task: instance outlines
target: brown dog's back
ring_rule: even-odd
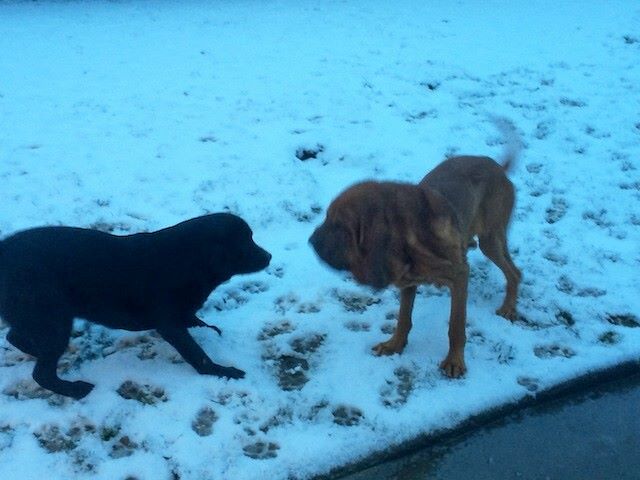
[[[515,198],[513,185],[506,175],[504,167],[489,157],[473,156],[458,156],[444,161],[427,174],[419,183],[420,187],[433,189],[442,195],[448,202],[458,222],[458,227],[463,235],[467,235],[469,239],[476,235],[481,235],[485,232],[497,228],[506,228],[509,221]]]

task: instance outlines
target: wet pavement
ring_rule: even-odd
[[[400,458],[341,478],[345,480],[433,480],[457,479],[490,480],[514,479],[557,480],[607,480],[640,480],[640,373],[636,369],[633,374],[586,388],[583,386],[561,397],[519,410],[480,428],[471,429],[466,433],[441,441]]]

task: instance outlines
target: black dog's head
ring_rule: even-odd
[[[250,273],[259,271],[267,267],[271,261],[272,255],[264,249],[256,244],[253,239],[253,232],[245,221],[235,215],[227,214],[230,225],[230,231],[236,233],[232,235],[229,251],[230,257],[234,263],[237,273]]]
[[[209,258],[209,263],[212,275],[216,278],[229,278],[234,275],[257,272],[265,268],[269,265],[272,255],[253,241],[253,232],[245,221],[236,215],[224,213],[217,213],[196,218],[184,223],[187,235],[197,236],[203,244]]]
[[[230,269],[235,273],[251,273],[259,271],[265,268],[269,265],[272,255],[254,242],[252,230],[244,220],[237,216],[232,214],[216,214],[219,216],[218,220],[224,230],[227,250],[225,257],[226,263],[230,264]]]

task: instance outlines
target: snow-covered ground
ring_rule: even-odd
[[[7,344],[0,329],[0,478],[273,479],[308,479],[424,433],[453,426],[488,408],[516,400],[585,373],[639,357],[640,174],[640,6],[634,1],[535,2],[463,1],[256,1],[210,2],[1,2],[0,7],[0,237],[35,225],[62,224],[100,228],[122,234],[157,229],[206,212],[231,211],[244,217],[254,228],[256,240],[274,254],[273,264],[266,272],[234,279],[213,293],[200,316],[224,329],[222,338],[206,328],[192,332],[215,360],[247,370],[247,378],[238,382],[199,376],[155,335],[108,330],[79,321],[70,351],[61,364],[65,378],[96,381],[95,391],[78,403],[38,390],[30,376],[33,362]],[[452,381],[443,377],[437,367],[447,350],[448,291],[425,286],[418,295],[408,347],[401,356],[373,357],[371,347],[391,334],[398,305],[396,291],[375,295],[320,265],[306,242],[333,197],[351,183],[367,178],[417,181],[443,158],[455,152],[500,155],[501,140],[485,114],[507,115],[519,129],[527,146],[512,176],[519,195],[509,239],[514,259],[525,275],[519,302],[522,318],[513,324],[493,314],[505,291],[503,275],[476,250],[469,253],[471,267],[466,378]],[[303,149],[315,152],[315,158],[298,159]]]

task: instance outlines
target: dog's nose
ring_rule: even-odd
[[[317,230],[309,237],[308,241],[311,245],[315,247],[317,239]]]
[[[262,250],[262,254],[261,254],[264,264],[268,266],[270,263],[273,255],[264,249],[260,249]]]

